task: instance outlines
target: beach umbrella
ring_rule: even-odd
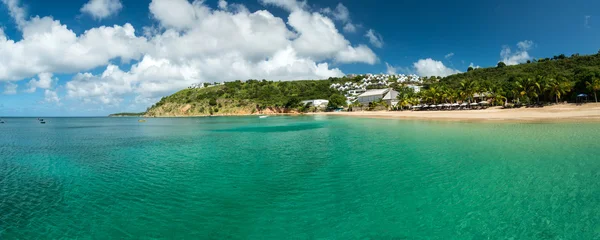
[[[471,103],[470,105],[475,106],[479,105],[476,103]]]
[[[459,106],[461,105],[457,103],[455,103],[453,104],[451,105],[455,107],[457,106]]]
[[[467,103],[463,103],[459,106],[467,106],[468,104]]]
[[[490,103],[486,101],[482,101],[480,102],[479,103],[479,104],[484,105],[486,105]]]

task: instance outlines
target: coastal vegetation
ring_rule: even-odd
[[[420,103],[437,104],[463,102],[474,102],[485,99],[493,105],[509,107],[522,105],[531,106],[541,106],[545,104],[576,100],[579,94],[592,95],[597,102],[597,93],[600,89],[600,54],[582,56],[575,54],[569,57],[561,54],[552,58],[534,59],[521,64],[509,66],[500,61],[495,67],[483,68],[469,68],[466,72],[443,77],[425,77],[420,80],[421,92],[415,92],[415,88],[407,86],[416,83],[395,81],[387,85],[368,86],[369,89],[378,88],[392,88],[398,92],[398,106],[389,106],[382,101],[369,103],[369,106],[360,106],[355,102],[347,103],[342,91],[329,87],[333,84],[360,83],[364,76],[360,75],[322,80],[282,81],[253,80],[228,82],[210,87],[185,89],[166,97],[147,109],[146,116],[204,115],[223,115],[265,113],[283,113],[317,111],[315,107],[302,104],[303,100],[318,99],[330,100],[327,109],[336,109],[345,107],[375,110],[392,108],[402,110]]]
[[[110,114],[109,117],[137,117],[145,115],[145,112],[136,113],[124,112],[122,113],[118,113]]]
[[[403,106],[419,101],[433,104],[444,103],[450,103],[458,101],[471,102],[477,99],[489,99],[493,105],[535,105],[539,106],[550,103],[558,103],[562,101],[576,101],[579,94],[593,95],[597,102],[596,92],[600,90],[600,54],[584,56],[573,54],[570,58],[562,54],[551,58],[547,58],[530,60],[526,63],[510,66],[501,62],[495,67],[488,68],[468,69],[467,72],[453,75],[443,78],[426,78],[422,90],[417,94],[405,93],[411,89],[404,89],[400,86],[395,88],[399,93],[399,99]]]

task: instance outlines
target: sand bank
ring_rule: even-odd
[[[314,113],[318,115],[347,116],[373,118],[407,119],[428,120],[468,121],[507,121],[511,122],[518,121],[530,121],[534,122],[539,121],[568,121],[572,122],[585,121],[596,121],[600,122],[600,103],[589,103],[584,105],[566,104],[548,106],[541,108],[531,108],[503,109],[500,107],[493,107],[483,110],[465,110],[443,111],[386,111],[370,112],[366,111],[354,112],[340,112]]]

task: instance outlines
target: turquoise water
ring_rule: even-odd
[[[13,118],[0,125],[0,239],[140,239],[157,238],[180,239],[600,239],[600,123],[534,124],[433,122],[306,116],[259,119],[255,117],[233,117],[166,119],[150,119],[145,123],[138,123],[136,118],[49,118],[46,125],[39,124],[36,119]]]

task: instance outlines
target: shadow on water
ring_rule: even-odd
[[[323,128],[323,124],[319,123],[298,123],[296,124],[283,125],[271,126],[249,126],[239,127],[227,129],[223,129],[215,130],[217,132],[249,132],[266,133],[283,132],[287,132],[302,131]]]
[[[27,226],[37,219],[42,218],[52,210],[61,207],[63,187],[61,183],[56,179],[49,177],[38,176],[23,174],[23,171],[32,171],[23,168],[23,167],[5,162],[0,162],[0,240],[3,236],[22,235],[28,234],[18,230]]]

